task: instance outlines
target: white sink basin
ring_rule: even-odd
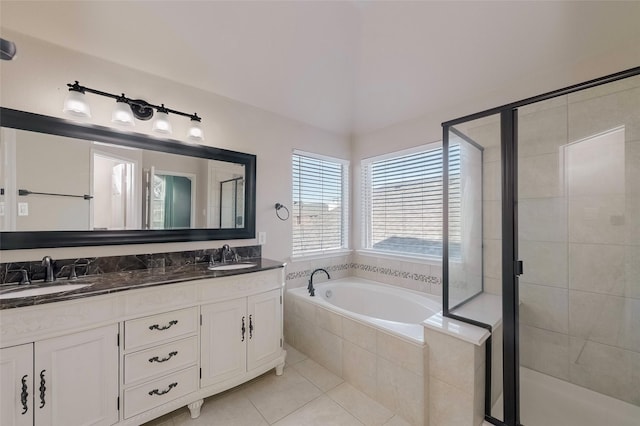
[[[214,266],[210,266],[209,265],[208,270],[218,271],[231,270],[242,269],[254,267],[257,265],[254,263],[235,263],[233,264],[226,264]]]
[[[67,284],[63,285],[54,285],[13,291],[2,294],[0,294],[0,299],[9,299],[27,297],[44,295],[49,294],[65,292],[82,288],[83,288],[88,286],[92,284]]]

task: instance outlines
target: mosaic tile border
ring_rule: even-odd
[[[442,285],[442,278],[436,276],[416,273],[389,268],[385,268],[361,263],[343,263],[345,264],[333,265],[322,267],[330,272],[335,271],[342,271],[350,269],[355,269],[367,272],[376,273],[405,279],[409,279],[420,282],[431,284]],[[310,276],[312,269],[306,269],[304,270],[287,273],[286,280],[288,281]]]

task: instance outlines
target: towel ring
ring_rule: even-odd
[[[276,214],[277,216],[280,220],[285,221],[289,219],[290,215],[290,213],[287,207],[279,203],[277,203],[275,204]],[[286,211],[286,217],[282,217],[279,212],[282,208],[283,209]]]

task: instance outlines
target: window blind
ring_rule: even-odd
[[[442,256],[443,231],[442,227],[443,201],[442,180],[443,164],[442,148],[438,147],[389,158],[365,160],[362,164],[363,180],[364,246],[371,249],[402,254],[429,256]],[[460,146],[451,146],[449,164],[450,180],[450,235],[457,235],[459,240],[460,172]]]
[[[347,240],[347,196],[348,169],[345,161],[303,153],[295,152],[292,156],[293,192],[293,231],[292,252],[294,256],[317,253],[344,248]]]

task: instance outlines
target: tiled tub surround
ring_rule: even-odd
[[[425,394],[424,361],[424,343],[406,340],[329,310],[297,297],[287,291],[285,314],[285,339],[296,348],[367,395],[414,425],[423,425],[425,416],[424,398]]]
[[[327,269],[333,279],[355,276],[424,293],[440,296],[442,292],[442,269],[440,263],[430,263],[422,261],[408,261],[381,255],[358,253],[343,255],[326,258],[298,260],[294,259],[287,265],[286,283],[288,288],[302,287],[307,285],[311,272],[318,268]],[[313,278],[319,282],[325,281],[327,277],[322,274]]]
[[[416,339],[376,327],[362,318],[336,309],[325,303],[319,304],[321,297],[310,298],[299,289],[287,292],[285,307],[285,338],[293,345],[320,364],[413,425],[466,426],[481,424],[483,416],[484,388],[484,342],[489,334],[484,330],[452,320],[444,319],[437,313],[421,337]],[[414,298],[425,297],[415,292],[406,292]],[[371,287],[379,283],[361,280]],[[323,285],[319,284],[316,295],[323,292]],[[418,327],[422,330],[424,325],[419,322]],[[403,292],[395,287],[394,291]],[[293,293],[302,293],[301,297]]]

